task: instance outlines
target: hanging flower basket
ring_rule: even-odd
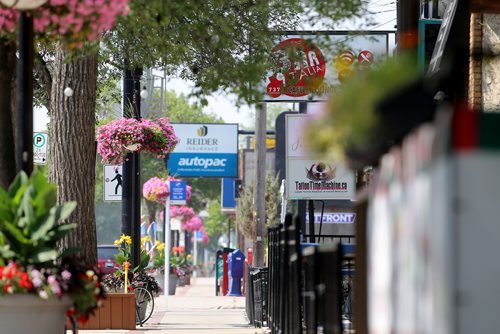
[[[144,152],[150,152],[159,158],[163,158],[173,150],[179,141],[174,132],[173,128],[167,118],[162,118],[155,121],[147,120],[137,120],[133,118],[122,118],[99,127],[97,135],[98,144],[97,149],[102,158],[103,163],[120,164],[128,153],[137,151]]]
[[[129,9],[127,0],[107,0],[97,1],[75,0],[49,0],[46,4],[29,12],[34,17],[34,30],[47,36],[59,38],[69,47],[78,47],[82,46],[84,41],[92,41],[96,39],[104,32],[112,28],[118,16],[127,14]],[[20,12],[13,8],[7,8],[0,5],[0,31],[13,31],[19,18]]]
[[[185,231],[190,232],[201,230],[201,229],[203,226],[201,218],[197,216],[194,216],[189,220],[182,222],[182,227]]]
[[[169,188],[166,181],[158,177],[153,177],[144,183],[143,188],[143,194],[144,198],[150,201],[156,202],[160,204],[165,205],[167,199],[170,194]]]
[[[170,209],[170,217],[173,218],[178,218],[183,223],[184,223],[190,220],[194,217],[195,217],[195,213],[193,209],[189,207],[183,206],[171,206]]]

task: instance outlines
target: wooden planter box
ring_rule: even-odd
[[[108,293],[101,307],[90,317],[88,322],[84,325],[79,326],[80,329],[90,330],[95,329],[121,329],[134,330],[136,329],[135,298],[135,293]]]

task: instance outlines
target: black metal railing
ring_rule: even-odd
[[[284,224],[268,229],[268,268],[248,268],[247,287],[247,314],[251,323],[257,327],[268,326],[272,334],[316,334],[320,333],[331,334],[352,333],[353,312],[352,311],[354,263],[354,236],[334,235],[321,235],[318,243],[310,244],[300,243],[300,222],[287,214]],[[321,241],[330,239],[324,243]]]

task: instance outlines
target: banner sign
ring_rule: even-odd
[[[311,160],[304,147],[303,130],[306,121],[309,116],[305,114],[288,114],[286,117],[286,168],[287,181],[286,188],[287,199],[324,199],[353,200],[355,196],[355,179],[354,172],[344,166],[327,161],[323,161]]]
[[[169,155],[168,166],[171,175],[182,177],[238,177],[238,124],[193,124],[172,124],[175,132],[180,141],[173,152]]]
[[[186,204],[187,194],[187,185],[186,181],[171,181],[170,184],[170,204],[173,205],[184,205]]]
[[[343,31],[319,33],[303,31],[304,32],[291,32],[285,35],[279,35],[272,51],[274,64],[271,71],[266,75],[264,100],[269,102],[278,101],[317,101],[326,100],[335,89],[339,85],[358,69],[368,68],[387,57],[388,53],[388,36],[390,32],[385,31],[375,32]]]
[[[237,179],[231,178],[223,178],[221,181],[221,197],[222,201],[221,206],[223,212],[227,212],[229,211],[234,212],[236,207],[236,200],[235,196],[236,192],[235,181]]]

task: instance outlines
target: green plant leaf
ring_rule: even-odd
[[[54,260],[58,257],[58,252],[54,249],[48,247],[44,247],[42,248],[37,250],[30,262],[33,263],[42,263]]]
[[[54,213],[56,222],[60,222],[63,221],[69,217],[76,207],[77,203],[73,201],[72,202],[68,202],[61,205],[56,206],[51,209],[51,214],[52,212]]]
[[[23,171],[21,171],[16,177],[9,187],[8,192],[9,196],[12,198],[16,197],[20,193],[22,197],[22,192],[18,191],[22,188],[25,187],[28,179],[27,174]]]

